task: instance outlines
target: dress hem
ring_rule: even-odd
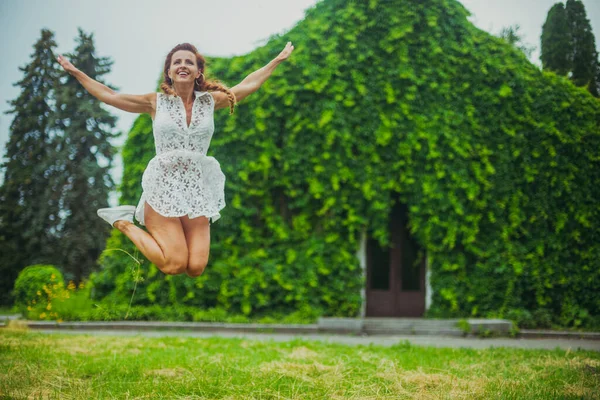
[[[140,203],[136,208],[135,215],[134,213],[136,219],[141,225],[146,226],[145,223],[144,207],[143,202],[146,202],[152,209],[163,217],[172,218],[174,217],[179,218],[187,215],[189,219],[194,219],[200,217],[205,217],[209,219],[209,223],[213,223],[220,219],[221,215],[219,211],[216,212],[209,215],[203,214],[196,215],[192,217],[189,213],[185,213],[181,215],[166,215],[161,212],[145,198],[145,197],[142,193],[142,199],[143,201],[141,205],[142,209],[140,212],[144,217],[142,221],[138,217],[138,210],[140,207]]]

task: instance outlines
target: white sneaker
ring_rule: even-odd
[[[121,220],[126,220],[133,223],[133,219],[136,207],[132,205],[125,205],[109,208],[102,208],[97,210],[98,216],[102,218],[106,221],[112,226],[116,221]]]

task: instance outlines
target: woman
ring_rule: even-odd
[[[143,194],[138,205],[99,209],[97,214],[129,237],[141,252],[165,274],[186,273],[193,278],[202,274],[208,261],[210,242],[210,220],[215,221],[220,217],[219,211],[225,206],[224,195],[224,176],[217,161],[206,154],[214,128],[213,110],[229,107],[232,114],[236,103],[259,89],[279,63],[288,58],[294,48],[289,41],[280,54],[265,66],[249,75],[240,83],[230,89],[215,81],[205,81],[205,60],[193,45],[186,43],[176,46],[167,55],[164,66],[164,81],[161,85],[162,93],[151,93],[144,95],[133,95],[121,94],[92,79],[76,68],[61,55],[56,58],[65,71],[72,75],[94,96],[105,103],[125,111],[136,113],[149,113],[153,120],[153,131],[157,155],[150,161],[142,177]],[[133,216],[146,227],[148,232],[134,225]]]

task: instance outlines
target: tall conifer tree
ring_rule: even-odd
[[[52,165],[56,157],[50,144],[52,137],[50,127],[54,109],[53,104],[54,92],[59,73],[53,52],[56,45],[53,31],[42,29],[40,39],[35,43],[30,63],[20,69],[25,76],[15,84],[20,90],[19,96],[10,102],[12,107],[6,114],[13,114],[14,118],[10,126],[10,137],[6,147],[5,156],[6,160],[1,167],[4,177],[0,192],[0,287],[0,303],[9,305],[12,301],[10,294],[19,271],[28,265],[36,263],[58,264],[61,254],[57,251],[55,226],[58,220],[58,200],[49,189],[48,182],[54,170]]]
[[[596,67],[595,78],[590,83],[588,90],[596,97],[600,97],[600,60],[596,63]]]
[[[566,13],[571,34],[572,58],[572,74],[571,78],[577,86],[588,86],[591,81],[595,79],[596,71],[596,65],[598,61],[598,55],[595,45],[595,40],[589,20],[587,18],[585,8],[582,2],[578,0],[567,0],[566,7]]]
[[[60,229],[62,250],[64,255],[63,264],[67,276],[78,283],[93,269],[100,253],[104,247],[111,228],[101,219],[97,217],[96,209],[107,206],[109,193],[115,186],[110,171],[116,150],[109,140],[119,135],[114,132],[116,118],[103,108],[100,102],[94,97],[72,76],[65,73],[57,90],[57,115],[56,126],[63,133],[56,145],[61,155],[57,158],[64,164],[60,167],[64,174],[52,184],[61,192],[61,207],[64,214]],[[112,62],[109,58],[96,56],[93,34],[87,34],[80,29],[76,40],[77,46],[74,53],[67,56],[76,67],[93,79],[102,82],[102,76],[109,72]]]
[[[541,39],[541,60],[544,69],[556,72],[561,75],[569,75],[574,84],[578,86],[585,86],[594,96],[599,97],[600,77],[598,71],[600,67],[593,32],[583,4],[580,0],[567,0],[565,7],[562,3],[556,3],[550,10],[543,28]]]
[[[541,58],[543,69],[555,72],[560,75],[566,76],[572,68],[572,51],[569,24],[568,24],[566,12],[563,3],[556,3],[549,11],[545,22],[542,29],[541,44]]]

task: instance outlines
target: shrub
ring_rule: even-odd
[[[47,304],[51,304],[52,300],[64,286],[63,275],[57,267],[50,265],[35,264],[24,268],[19,274],[15,282],[14,289],[15,306],[24,316],[28,315],[30,311],[40,306],[47,307]]]
[[[593,319],[588,310],[581,307],[575,304],[571,301],[567,301],[563,307],[560,316],[558,317],[558,321],[561,326],[578,328],[588,326],[591,319]]]
[[[505,318],[510,320],[514,322],[518,327],[525,328],[533,328],[535,324],[533,320],[532,315],[528,310],[522,309],[511,309],[505,314]]]
[[[81,282],[78,289],[72,280],[70,281],[66,289],[59,293],[58,293],[51,303],[55,318],[60,321],[67,320],[79,320],[79,316],[88,312],[93,308],[93,301],[90,297],[90,286],[85,282]]]
[[[225,322],[228,316],[226,311],[221,308],[212,308],[205,310],[200,310],[194,313],[193,317],[193,321],[198,322]]]
[[[538,328],[548,329],[552,327],[552,312],[547,309],[540,309],[533,311],[532,316],[535,327]]]

